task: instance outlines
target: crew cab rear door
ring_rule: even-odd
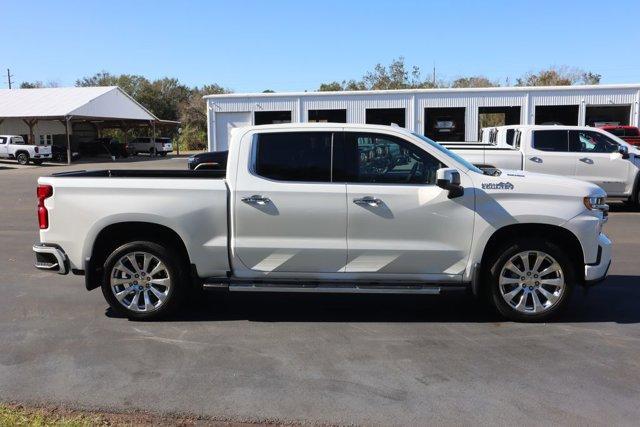
[[[575,153],[569,152],[569,131],[565,129],[544,129],[540,130],[533,130],[524,142],[523,151],[524,156],[523,163],[523,169],[532,172],[559,175],[567,177],[574,177],[575,173]]]
[[[436,186],[436,172],[440,167],[449,167],[418,145],[400,137],[381,133],[370,133],[347,131],[344,135],[344,179],[347,183],[347,201],[348,221],[347,234],[348,256],[345,271],[360,279],[382,280],[387,278],[395,280],[412,279],[420,275],[423,280],[453,278],[465,269],[472,240],[474,219],[474,188],[466,188],[463,196],[449,199],[448,192]],[[462,180],[470,179],[463,175]]]
[[[242,140],[232,207],[233,223],[232,260],[236,276],[254,276],[285,277],[289,274],[296,273],[295,278],[302,277],[297,273],[342,273],[346,260],[346,184],[332,182],[332,151],[334,131],[264,131],[253,135],[251,141]]]

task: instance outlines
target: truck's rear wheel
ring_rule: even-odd
[[[23,165],[27,165],[29,161],[29,156],[27,153],[21,152],[16,157],[18,164]]]
[[[496,256],[490,264],[490,270],[488,274],[490,299],[501,315],[514,321],[533,322],[546,321],[557,315],[567,306],[576,278],[575,265],[560,247],[547,241],[535,239],[525,239],[515,241],[496,252]]]
[[[180,305],[186,284],[187,276],[180,256],[169,248],[155,242],[143,241],[135,241],[123,245],[113,250],[104,263],[104,274],[102,282],[102,290],[105,298],[113,310],[131,319],[149,320],[160,318],[169,314]]]

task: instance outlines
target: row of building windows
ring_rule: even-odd
[[[454,107],[452,108],[425,108],[424,135],[438,141],[463,141],[465,137],[465,107]],[[630,118],[630,105],[617,105],[615,106],[586,106],[585,124],[591,126],[598,126],[606,124],[628,125]],[[535,124],[551,124],[578,125],[579,115],[579,105],[558,105],[556,106],[535,106]],[[480,128],[495,126],[521,124],[521,107],[517,106],[510,107],[480,107],[478,111]],[[395,124],[402,127],[406,126],[406,108],[401,108],[366,109],[366,123],[386,125]],[[324,122],[347,123],[347,109],[329,109],[327,110],[308,110],[308,122]],[[292,122],[292,111],[255,111],[254,116],[254,123],[258,125],[284,123]]]

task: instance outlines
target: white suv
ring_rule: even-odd
[[[160,137],[156,138],[148,137],[138,137],[128,143],[127,151],[131,154],[149,153],[152,156],[159,155],[164,157],[173,150],[172,140],[170,138]]]

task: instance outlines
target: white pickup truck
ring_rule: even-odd
[[[545,321],[565,307],[573,287],[602,281],[611,262],[611,241],[601,232],[607,216],[603,190],[594,184],[564,178],[523,172],[489,175],[433,141],[398,127],[313,123],[247,127],[232,130],[226,170],[110,170],[61,173],[38,179],[38,213],[41,241],[33,247],[37,268],[84,275],[87,289],[100,288],[113,310],[131,318],[146,319],[163,316],[176,307],[189,288],[220,289],[231,291],[438,294],[446,291],[468,289],[489,299],[503,316],[520,321]]]
[[[30,145],[25,142],[22,136],[16,135],[0,135],[0,158],[9,159],[15,159],[20,165],[27,165],[30,161],[39,166],[44,160],[51,159],[51,146]]]
[[[523,125],[498,127],[493,131],[484,129],[483,136],[488,134],[492,136],[489,143],[464,143],[442,144],[475,165],[484,168],[492,168],[527,171],[565,176],[591,182],[603,188],[611,198],[621,198],[640,206],[640,151],[612,134],[597,128],[588,127],[553,125]]]

